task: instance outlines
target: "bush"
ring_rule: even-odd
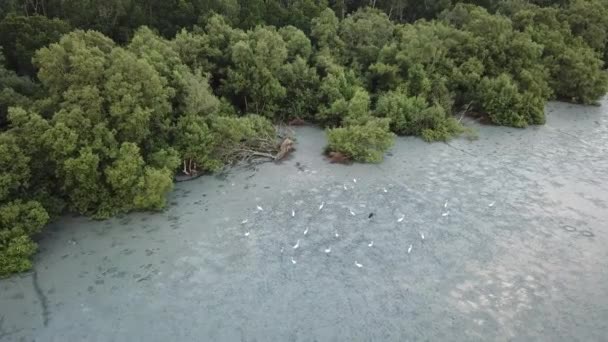
[[[32,266],[30,258],[36,251],[36,244],[31,240],[31,236],[39,232],[48,221],[49,217],[47,213],[39,203],[34,201],[24,202],[17,200],[0,206],[0,277],[13,273],[29,270]]]
[[[426,109],[420,113],[420,117],[416,120],[420,127],[426,127],[421,130],[421,135],[424,140],[428,142],[437,141],[446,141],[464,132],[463,126],[452,117],[447,114],[443,107],[435,105]]]
[[[456,135],[460,134],[463,130],[462,126],[450,116],[446,112],[442,107],[438,105],[430,106],[424,97],[416,96],[408,97],[404,91],[392,91],[380,96],[376,108],[376,112],[378,116],[389,118],[391,130],[400,135],[409,135],[422,136],[426,141],[448,140]]]
[[[603,63],[599,57],[599,55],[587,47],[581,46],[579,49],[567,48],[559,55],[551,58],[551,63],[549,67],[552,73],[551,83],[557,96],[562,99],[585,104],[589,104],[593,103],[606,93],[608,89],[608,77],[605,70],[603,70]]]
[[[374,118],[363,124],[331,129],[327,129],[328,143],[327,152],[339,152],[345,155],[354,161],[363,162],[378,163],[382,161],[384,153],[394,144],[394,134],[389,131],[389,119]]]
[[[545,100],[529,92],[521,92],[516,84],[508,74],[502,74],[495,78],[490,78],[484,77],[480,84],[477,96],[482,110],[488,114],[493,123],[501,125],[517,127],[523,128],[531,124],[541,124],[545,122],[544,109]]]

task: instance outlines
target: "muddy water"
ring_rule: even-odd
[[[479,140],[428,144],[414,138],[399,138],[385,162],[379,165],[330,165],[319,156],[324,144],[324,132],[314,128],[296,129],[297,153],[281,165],[265,164],[255,170],[239,169],[221,177],[205,177],[177,185],[167,210],[161,213],[138,213],[100,222],[69,216],[50,226],[41,238],[35,272],[0,281],[0,341],[319,341],[494,340],[599,341],[607,339],[608,322],[608,102],[601,107],[582,107],[552,102],[548,107],[548,124],[523,130],[500,127],[479,127]]]

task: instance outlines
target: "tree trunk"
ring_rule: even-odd
[[[187,169],[186,166],[186,161],[184,158],[183,163],[183,170],[182,170],[184,174],[189,175],[190,175],[190,174]]]

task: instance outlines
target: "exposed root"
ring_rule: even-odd
[[[291,126],[302,126],[306,125],[306,122],[302,119],[298,117],[296,117],[288,122],[288,125]]]
[[[331,163],[346,164],[350,164],[352,163],[351,159],[347,156],[340,152],[335,152],[333,151],[328,153],[328,158],[330,162]]]

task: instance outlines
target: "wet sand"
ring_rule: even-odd
[[[608,328],[608,104],[605,100],[602,107],[585,107],[561,103],[549,103],[547,125],[522,130],[478,125],[479,139],[428,144],[416,138],[399,138],[383,164],[376,165],[332,165],[323,160],[324,132],[314,127],[296,128],[297,152],[285,163],[260,165],[256,170],[240,168],[221,176],[208,176],[177,184],[167,209],[160,213],[136,213],[100,222],[81,217],[66,217],[48,227],[41,236],[35,271],[0,281],[0,341],[327,341],[488,340],[605,341]]]

